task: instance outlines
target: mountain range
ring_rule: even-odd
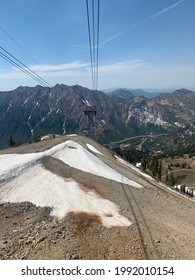
[[[110,95],[115,95],[123,92],[127,92],[126,93],[127,96],[133,94],[131,95],[138,96],[143,96],[147,98],[153,98],[160,94],[160,93],[167,92],[165,93],[170,93],[174,91],[173,89],[140,89],[136,89],[120,88],[117,88],[113,89],[106,89],[102,91]]]
[[[177,90],[172,93],[163,93],[153,98],[149,99],[143,96],[135,96],[127,90],[116,91],[112,94],[106,94],[100,91],[93,91],[78,85],[73,86],[61,85],[58,84],[52,88],[39,86],[33,87],[19,87],[12,91],[4,92],[0,92],[0,148],[8,147],[10,135],[17,144],[33,141],[38,138],[49,133],[62,134],[78,133],[87,136],[92,128],[95,132],[95,138],[101,143],[106,143],[119,140],[136,135],[162,133],[173,133],[185,128],[192,124],[195,118],[195,93],[191,91],[184,89]],[[86,111],[95,113],[87,115]]]

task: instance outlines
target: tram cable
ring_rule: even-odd
[[[98,86],[98,80],[99,54],[99,44],[100,16],[100,0],[96,0],[96,5],[94,0],[91,0],[91,4],[89,4],[89,0],[86,0],[87,17],[88,29],[89,44],[90,50],[91,70],[92,80],[93,90],[97,90]]]
[[[17,68],[26,74],[30,77],[32,78],[36,81],[40,83],[45,86],[49,87],[53,87],[52,86],[37,74],[32,70],[24,64],[9,52],[7,50],[0,46],[0,49],[3,51],[0,51],[0,56],[8,62],[10,63]]]

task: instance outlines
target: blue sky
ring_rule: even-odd
[[[99,60],[99,89],[120,87],[145,89],[150,88],[168,89],[184,87],[190,89],[195,89],[195,37],[194,33],[195,25],[195,0],[101,0],[100,7],[100,37]],[[11,53],[51,84],[61,83],[69,85],[79,84],[92,89],[87,23],[86,6],[86,0],[0,0],[0,45]],[[0,91],[13,89],[21,85],[35,86],[37,83],[5,61],[0,56]],[[13,42],[7,34],[11,36],[33,59],[33,60]],[[1,28],[8,33],[3,32]]]

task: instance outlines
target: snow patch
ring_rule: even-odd
[[[92,105],[87,101],[89,100],[82,100],[84,104],[88,106],[88,107],[92,107]]]
[[[104,156],[101,152],[99,152],[96,148],[89,144],[86,144],[86,145],[91,151],[101,155]]]
[[[31,97],[28,97],[21,106],[22,107],[27,103],[30,98]]]
[[[29,168],[36,164],[36,162],[40,160],[42,157],[41,153],[33,153],[31,154],[10,154],[0,155],[0,183],[3,183],[17,176],[24,170]]]
[[[139,188],[143,188],[141,185],[131,180],[114,170],[93,154],[84,148],[84,147],[77,143],[69,140],[62,144],[60,144],[55,148],[59,147],[59,148],[58,151],[54,152],[53,157],[57,158],[61,160],[70,166],[77,169],[99,176],[112,180],[135,187]],[[64,145],[63,150],[61,147],[60,149],[60,145]],[[56,147],[52,148],[53,149]]]
[[[73,180],[66,180],[47,170],[39,164],[22,173],[21,175],[4,185],[0,189],[0,202],[23,202],[28,201],[40,207],[48,206],[52,208],[51,215],[61,218],[65,217],[70,212],[79,211],[95,214],[100,216],[104,225],[107,227],[116,226],[130,226],[132,223],[126,218],[119,214],[119,208],[115,204],[108,200],[99,197],[92,191],[86,192],[82,190],[77,182]]]
[[[5,113],[7,113],[12,106],[11,100],[9,103],[9,107],[7,109]]]

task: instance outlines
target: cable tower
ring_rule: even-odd
[[[94,107],[88,107],[84,109],[84,114],[87,116],[88,120],[88,125],[87,136],[93,139],[95,139],[95,124],[96,108]]]

